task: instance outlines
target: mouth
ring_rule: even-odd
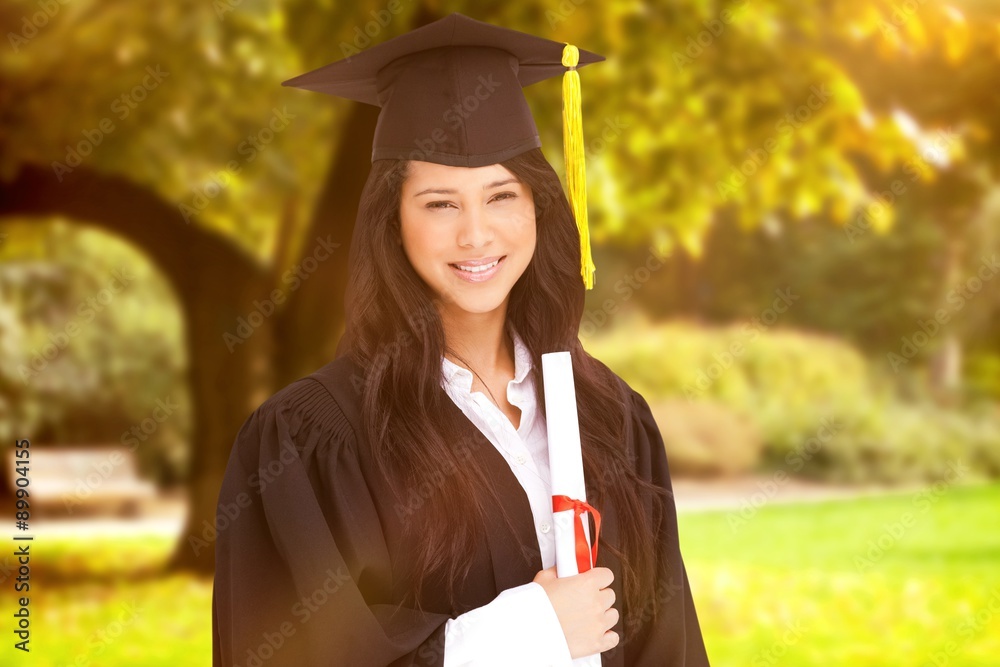
[[[485,262],[479,261],[471,261],[459,264],[449,264],[453,272],[460,278],[468,282],[483,282],[493,277],[502,267],[507,256],[501,256],[490,260],[488,257]]]

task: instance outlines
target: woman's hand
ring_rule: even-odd
[[[554,566],[537,573],[533,580],[541,585],[548,595],[562,628],[573,659],[609,650],[619,644],[619,634],[610,630],[619,620],[619,612],[611,606],[615,600],[615,592],[609,587],[615,577],[611,569],[604,567],[595,567],[586,572],[568,577],[558,578]]]

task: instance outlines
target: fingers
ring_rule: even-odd
[[[607,610],[604,615],[605,627],[608,631],[612,628],[618,623],[619,617],[619,613],[616,609],[612,607]]]
[[[614,574],[612,570],[606,567],[595,567],[583,574],[593,579],[593,582],[601,589],[608,587],[614,581]]]
[[[615,602],[616,596],[615,592],[612,588],[608,587],[598,591],[599,595],[599,599],[604,609],[610,609]]]
[[[618,633],[608,630],[610,631],[605,632],[603,639],[603,645],[601,649],[601,652],[609,650],[617,646],[620,640]]]

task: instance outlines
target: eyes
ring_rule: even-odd
[[[516,199],[518,195],[512,192],[502,192],[494,196],[488,203],[495,201],[500,201]],[[443,201],[435,201],[427,203],[426,208],[431,209],[443,209],[449,207],[449,206],[454,207],[451,202]]]

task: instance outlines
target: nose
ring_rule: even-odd
[[[488,245],[492,242],[494,234],[489,216],[478,206],[466,207],[462,212],[458,236],[458,244],[463,247],[470,247],[475,248]]]

